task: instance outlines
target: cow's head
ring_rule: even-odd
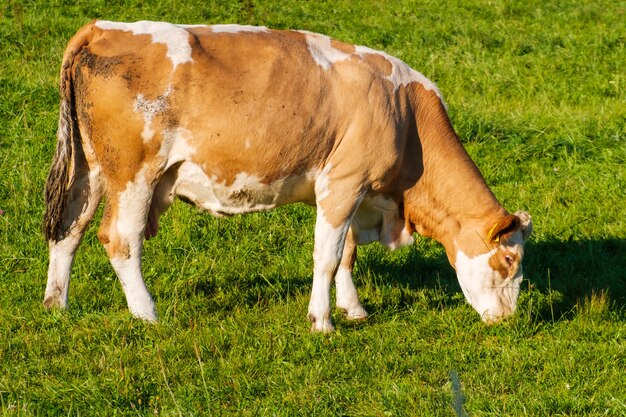
[[[483,231],[471,230],[463,230],[454,244],[455,255],[453,265],[456,270],[459,283],[467,300],[480,315],[484,322],[492,324],[514,313],[516,308],[521,282],[523,278],[522,261],[524,250],[524,244],[532,232],[532,223],[530,215],[525,212],[518,212],[514,215],[506,215]]]

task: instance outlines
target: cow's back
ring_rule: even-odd
[[[178,26],[166,23],[143,22],[133,23],[96,22],[92,28],[91,39],[78,56],[75,64],[77,109],[82,131],[113,188],[121,189],[143,169],[148,176],[158,175],[171,166],[187,161],[196,164],[212,182],[228,185],[235,183],[242,175],[264,184],[288,181],[297,183],[314,180],[328,163],[341,166],[346,175],[361,176],[365,187],[375,184],[379,189],[394,176],[402,159],[408,129],[414,121],[407,86],[401,82],[410,68],[399,61],[376,51],[341,43],[317,34],[232,25],[214,26]],[[304,190],[287,190],[287,198],[280,203],[311,199],[311,192]]]

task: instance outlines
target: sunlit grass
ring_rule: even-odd
[[[613,2],[498,2],[324,1],[319,2],[257,1],[187,3],[178,1],[7,1],[0,6],[0,290],[0,415],[345,415],[380,416],[625,415],[626,255],[626,92],[624,76],[625,5]],[[96,17],[117,20],[164,20],[185,23],[237,23],[312,30],[395,54],[438,83],[458,133],[497,196],[509,210],[526,209],[534,216],[535,232],[526,249],[525,274],[517,315],[498,326],[486,327],[463,298],[441,246],[427,239],[418,239],[415,247],[389,253],[376,244],[360,249],[355,276],[360,296],[371,317],[355,324],[334,313],[337,332],[328,336],[310,334],[306,314],[312,273],[313,209],[299,205],[228,219],[216,219],[178,202],[163,217],[159,236],[145,245],[144,276],[157,304],[161,322],[152,326],[130,318],[123,293],[93,228],[89,229],[74,265],[68,310],[45,311],[42,306],[48,255],[40,230],[43,207],[43,187],[54,146],[58,107],[58,70],[64,45],[77,28]]]

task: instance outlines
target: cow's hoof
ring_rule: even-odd
[[[345,312],[345,318],[348,320],[355,321],[364,320],[368,317],[368,313],[367,312],[363,307],[359,306],[355,308],[343,311]]]
[[[335,331],[334,327],[329,319],[325,318],[320,320],[316,319],[311,313],[307,317],[312,324],[310,332],[315,333],[331,333]]]
[[[53,297],[46,297],[43,302],[43,306],[47,309],[49,310],[55,308],[66,308],[65,303],[62,302],[59,298]]]
[[[139,317],[141,320],[147,323],[153,324],[157,324],[158,322],[158,317],[156,316],[146,316],[144,317]]]
[[[132,315],[137,318],[149,323],[157,323],[158,321],[158,317],[156,311],[157,310],[147,311],[135,311],[131,310]]]

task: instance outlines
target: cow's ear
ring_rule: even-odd
[[[533,226],[532,219],[529,213],[522,211],[516,211],[515,216],[519,218],[520,222],[520,226],[524,240],[527,240],[531,234],[533,230]]]
[[[521,227],[521,220],[518,216],[509,214],[502,218],[491,227],[487,233],[487,237],[491,243],[496,244],[500,243],[501,239],[506,239],[509,237],[517,230]]]

